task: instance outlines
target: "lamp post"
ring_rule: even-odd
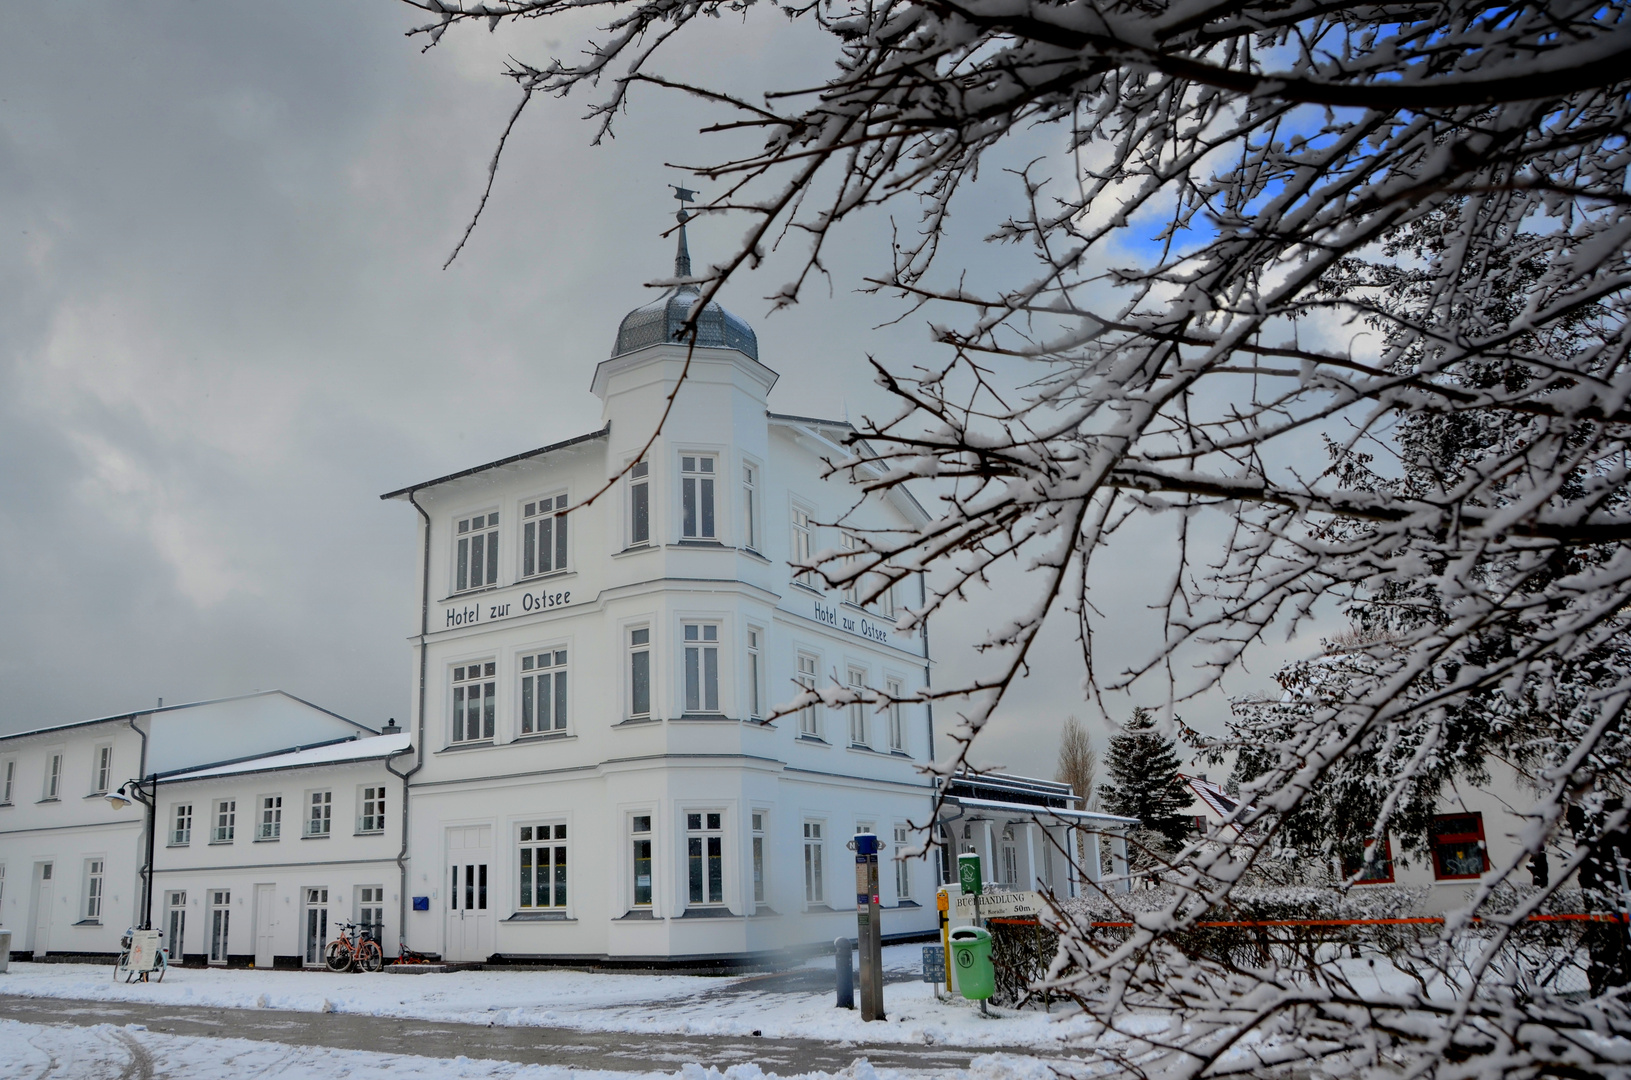
[[[143,870],[143,920],[140,929],[151,930],[152,878],[156,831],[156,797],[158,778],[155,774],[143,779],[128,779],[120,788],[105,797],[114,809],[122,810],[133,801],[142,802],[147,808],[146,846],[146,858]],[[148,785],[149,790],[143,791],[143,785]]]

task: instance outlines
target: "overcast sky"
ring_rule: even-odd
[[[218,5],[156,2],[11,6],[0,19],[0,561],[0,730],[11,731],[258,689],[282,688],[372,726],[408,714],[417,575],[413,512],[379,493],[580,433],[599,422],[588,381],[624,313],[650,297],[642,285],[671,267],[669,182],[687,182],[664,162],[704,160],[719,151],[696,133],[704,119],[688,101],[646,93],[600,147],[581,117],[588,99],[538,101],[516,129],[483,223],[452,269],[441,269],[475,203],[497,133],[516,97],[501,68],[510,53],[536,61],[568,49],[587,26],[533,22],[491,36],[469,28],[422,55],[412,9],[387,1]],[[787,258],[730,285],[722,300],[756,325],[763,360],[781,374],[771,407],[837,417],[887,409],[867,372],[868,352],[906,367],[930,355],[923,317],[875,330],[899,309],[854,291],[863,273],[880,271],[889,236],[877,218],[845,232],[830,286],[816,285],[797,309],[768,316],[764,299],[787,278]],[[824,42],[759,8],[745,24],[721,19],[663,69],[747,92],[822,72]],[[980,757],[1051,776],[1059,724],[1074,711],[1106,734],[1083,695],[1068,628],[1051,635]],[[1135,647],[1152,584],[1168,577],[1158,543],[1122,555],[1098,597]],[[951,613],[932,628],[941,669],[956,669],[998,606],[987,599]],[[691,233],[697,259],[720,258],[745,223],[702,220]],[[959,234],[951,264],[996,272],[1010,256]],[[1307,639],[1271,648],[1235,693],[1265,688],[1278,660],[1310,651]],[[986,178],[971,210],[1009,210],[1013,185]],[[1219,695],[1188,708],[1185,718],[1215,728],[1227,707]]]

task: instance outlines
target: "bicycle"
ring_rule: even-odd
[[[127,928],[121,939],[121,950],[113,972],[113,981],[118,981],[119,975],[124,974],[126,983],[139,982],[161,982],[167,969],[168,964],[167,949],[161,947],[156,953],[154,967],[144,972],[130,969],[129,964],[134,928]],[[157,935],[162,939],[164,931],[160,930]]]
[[[354,970],[377,972],[383,969],[383,954],[381,948],[366,928],[351,922],[341,922],[337,924],[339,936],[327,945],[325,959],[329,970],[339,973]],[[357,931],[354,939],[350,931]]]

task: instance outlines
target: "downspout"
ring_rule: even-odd
[[[929,636],[927,619],[925,618],[921,628],[923,647],[925,690],[930,689],[931,675]],[[931,766],[935,758],[933,705],[931,701],[925,701],[927,718],[928,754]],[[943,867],[940,876],[948,883],[955,873],[954,852],[949,848],[942,848]],[[929,824],[931,842],[935,839],[933,834],[938,823],[934,820],[941,787],[937,782],[931,796],[931,812]],[[919,573],[920,609],[926,606],[926,586],[924,575]]]
[[[155,777],[152,795],[153,802],[146,817],[145,830],[148,834],[145,840],[146,860],[141,872],[143,884],[143,909],[146,914],[142,926],[145,930],[150,928],[151,897],[152,891],[152,863],[154,855],[153,833],[156,828],[156,803],[157,785]],[[147,775],[148,734],[136,724],[137,714],[132,714],[126,718],[129,725],[141,738],[141,748],[137,777],[146,779]]]
[[[404,773],[396,773],[389,758],[385,764],[387,771],[402,778],[402,798],[401,846],[396,861],[399,871],[399,959],[406,949],[406,929],[409,887],[407,860],[409,837],[409,780],[422,767],[425,744],[424,740],[427,685],[427,649],[431,524],[430,515],[416,502],[414,491],[409,490],[408,499],[424,520],[424,536],[422,557],[421,630],[419,637],[419,668],[417,720],[417,740],[415,744],[415,764]]]

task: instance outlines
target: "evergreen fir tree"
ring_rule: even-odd
[[[1100,787],[1101,805],[1108,813],[1139,818],[1143,828],[1158,832],[1175,844],[1182,843],[1191,830],[1191,822],[1182,813],[1192,801],[1190,793],[1179,777],[1179,761],[1173,741],[1164,738],[1155,731],[1152,715],[1148,709],[1135,708],[1133,715],[1121,732],[1110,739],[1106,763],[1110,782]]]

